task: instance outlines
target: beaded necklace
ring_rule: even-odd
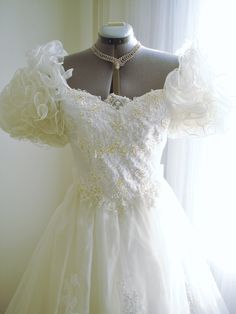
[[[140,48],[142,46],[140,42],[138,41],[134,47],[127,53],[118,58],[115,57],[104,53],[97,48],[95,44],[91,47],[92,52],[99,58],[109,62],[113,63],[113,91],[118,95],[120,95],[120,80],[119,71],[120,67],[124,65],[127,61],[134,57],[135,54]]]

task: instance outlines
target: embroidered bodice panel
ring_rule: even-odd
[[[73,113],[70,105],[69,115],[77,122],[70,133],[70,141],[76,164],[78,161],[78,177],[81,187],[84,191],[84,196],[101,198],[101,196],[118,201],[132,201],[134,197],[150,197],[152,193],[157,193],[158,187],[157,175],[159,175],[159,168],[162,152],[166,142],[167,137],[168,117],[165,107],[161,104],[162,100],[162,92],[159,93],[152,91],[147,94],[132,100],[121,96],[109,95],[105,102],[96,96],[90,95],[84,91],[73,91],[74,102]],[[119,99],[121,104],[118,109],[112,105],[114,98]]]
[[[143,95],[131,99],[111,93],[104,101],[100,96],[93,95],[85,90],[70,88],[66,81],[73,75],[73,68],[66,71],[63,66],[64,57],[67,53],[60,41],[54,40],[26,52],[27,63],[25,67],[17,69],[13,77],[0,94],[0,127],[14,138],[29,140],[39,145],[47,146],[62,147],[69,143],[72,149],[77,172],[76,179],[82,196],[97,199],[109,199],[119,203],[120,208],[124,208],[124,204],[137,198],[150,202],[155,199],[159,189],[160,162],[162,153],[168,137],[173,138],[194,135],[202,136],[214,133],[222,128],[226,115],[229,111],[229,102],[217,92],[215,81],[198,48],[193,44],[183,47],[178,56],[179,66],[167,75],[163,89],[151,90]]]

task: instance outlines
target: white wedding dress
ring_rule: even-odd
[[[207,135],[221,130],[229,106],[214,88],[214,82],[198,48],[193,45],[186,46],[179,55],[179,66],[168,74],[163,89],[151,90],[145,94],[132,99],[112,93],[104,100],[84,90],[70,88],[66,80],[72,75],[72,69],[65,71],[63,64],[64,57],[67,53],[60,41],[54,40],[27,51],[27,66],[18,69],[0,94],[0,127],[12,137],[33,142],[37,145],[60,147],[70,144],[74,156],[73,179],[62,202],[55,210],[31,258],[7,309],[5,314],[196,314],[227,314],[228,312],[208,266],[202,255],[200,246],[189,222],[174,193],[162,175],[160,160],[168,137]]]

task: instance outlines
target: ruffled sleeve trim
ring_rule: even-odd
[[[2,129],[9,133],[11,137],[30,140],[35,143],[44,144],[52,146],[63,146],[69,141],[68,134],[67,125],[63,108],[63,103],[66,99],[68,95],[68,87],[66,80],[72,76],[72,69],[65,71],[62,65],[64,58],[67,53],[64,49],[62,43],[58,40],[54,40],[42,45],[40,45],[33,49],[26,51],[26,66],[17,70],[10,81],[4,88],[0,94],[0,125]]]
[[[213,134],[219,132],[224,132],[227,128],[227,119],[233,107],[232,100],[226,94],[222,93],[220,84],[222,77],[214,72],[203,53],[201,52],[197,41],[192,41],[184,44],[177,52],[179,63],[179,67],[170,72],[166,78],[163,91],[165,103],[170,113],[169,136],[173,138],[189,135],[194,135],[201,136]]]

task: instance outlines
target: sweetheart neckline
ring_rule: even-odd
[[[167,80],[167,78],[172,72],[177,71],[181,68],[180,67],[176,67],[178,68],[175,68],[168,73],[165,79],[163,88],[151,89],[143,94],[138,96],[135,96],[130,98],[126,96],[120,95],[117,94],[113,92],[108,94],[108,96],[104,99],[103,100],[101,95],[96,95],[91,93],[85,89],[78,88],[74,88],[70,87],[67,81],[68,77],[66,80],[65,78],[65,85],[70,91],[75,92],[84,93],[91,97],[91,96],[95,98],[100,100],[103,103],[108,104],[108,102],[107,101],[110,96],[113,95],[116,97],[120,97],[124,99],[127,99],[127,104],[134,102],[134,101],[143,97],[147,95],[152,92],[163,92],[165,88],[165,84]],[[66,70],[65,71],[64,62],[64,56],[63,59],[61,63],[61,65],[63,72],[64,73],[68,71],[69,73],[71,70],[71,77],[73,76],[72,72],[74,71],[74,68],[72,67]],[[68,55],[68,54],[69,53],[65,54]]]
[[[164,88],[160,89],[151,89],[145,93],[139,96],[135,96],[131,98],[130,98],[126,96],[118,95],[114,93],[113,92],[108,94],[108,96],[104,99],[102,99],[100,95],[96,95],[91,93],[85,89],[75,88],[70,87],[65,79],[65,85],[71,92],[75,92],[75,93],[88,95],[88,97],[93,97],[97,100],[99,100],[101,104],[106,105],[113,111],[120,114],[125,110],[127,110],[124,108],[132,107],[132,104],[135,104],[135,101],[152,93],[154,93],[158,94],[159,91],[160,93],[164,91]],[[127,102],[119,109],[118,110],[114,107],[107,101],[108,99],[111,95],[114,95],[115,97],[119,97],[123,99],[127,99]],[[69,68],[72,69],[74,68]]]
[[[114,93],[110,93],[106,98],[106,99],[102,100],[100,95],[96,95],[92,94],[86,90],[84,89],[76,88],[78,89],[72,88],[67,84],[66,86],[71,92],[76,93],[75,96],[76,98],[77,94],[76,96],[77,92],[80,97],[82,92],[82,96],[86,97],[93,97],[96,103],[98,101],[101,107],[107,108],[108,111],[113,113],[114,114],[121,115],[126,114],[131,110],[138,105],[143,107],[146,103],[141,101],[141,102],[136,101],[154,92],[157,96],[159,93],[162,93],[164,89],[152,89],[149,91],[139,96],[135,96],[132,98],[130,98],[126,96],[118,95]],[[127,102],[120,107],[118,109],[109,102],[108,98],[113,94],[127,100]],[[87,104],[86,100],[85,103]]]
[[[131,98],[127,97],[128,96],[119,95],[113,92],[108,94],[106,98],[104,99],[102,99],[100,95],[96,95],[91,93],[85,89],[76,88],[71,88],[71,89],[76,91],[85,93],[89,95],[91,97],[98,98],[101,102],[105,103],[109,103],[108,102],[107,100],[110,99],[108,98],[114,95],[115,98],[116,96],[118,100],[119,98],[123,99],[126,99],[127,101],[127,103],[134,102],[134,101],[147,95],[152,92],[164,91],[164,88],[160,89],[151,89],[143,94],[138,96],[135,96]]]

